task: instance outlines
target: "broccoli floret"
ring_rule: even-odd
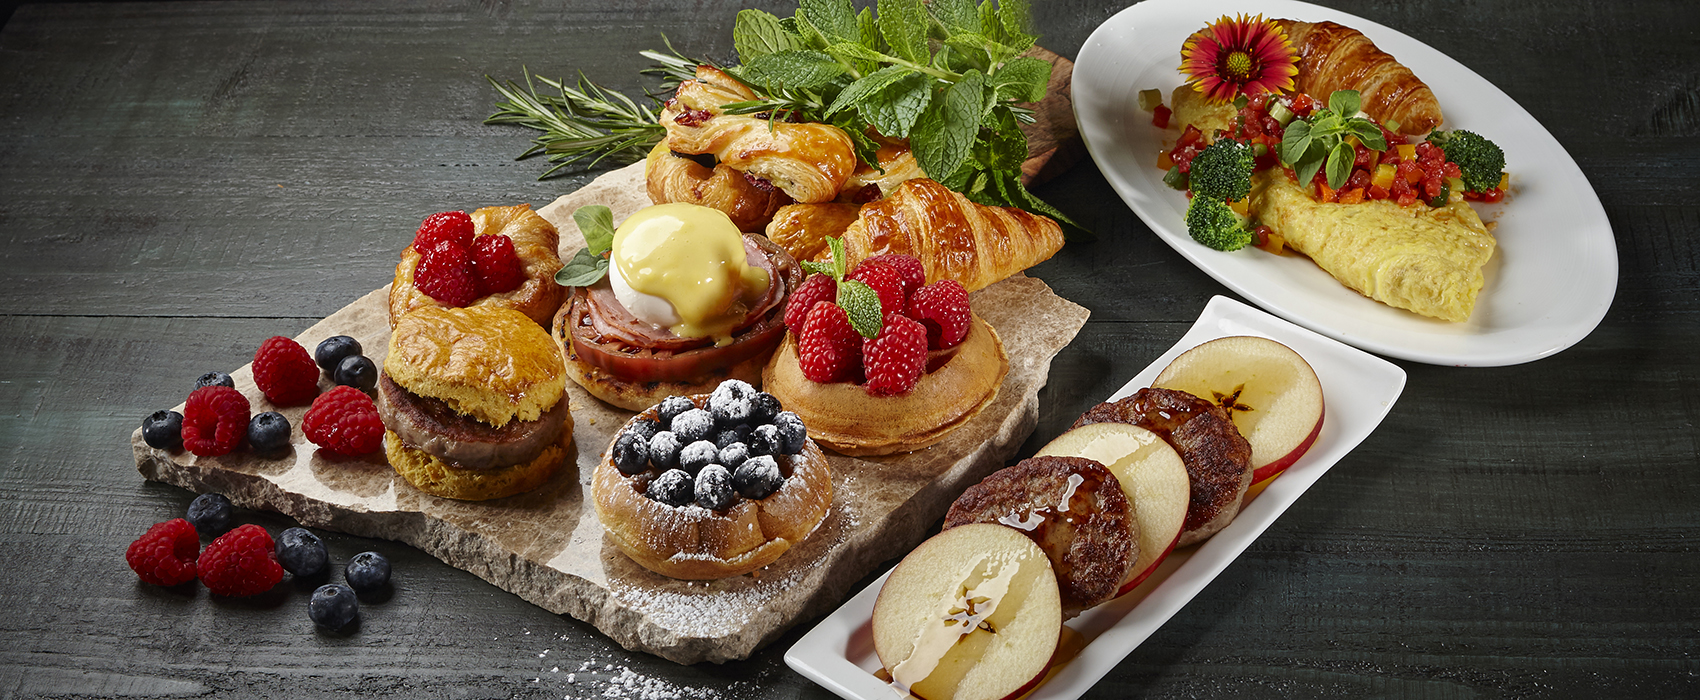
[[[1473,132],[1465,130],[1456,130],[1449,132],[1434,131],[1427,139],[1443,150],[1447,159],[1459,166],[1466,189],[1472,192],[1482,192],[1499,186],[1505,165],[1504,152],[1497,144]]]
[[[1250,244],[1255,236],[1244,227],[1244,220],[1223,201],[1195,195],[1187,209],[1185,218],[1189,235],[1196,241],[1215,250],[1226,251],[1238,250]]]
[[[1251,176],[1254,169],[1255,157],[1251,145],[1223,137],[1211,144],[1194,157],[1190,166],[1190,184],[1195,197],[1224,201],[1235,201],[1243,199],[1249,194]]]

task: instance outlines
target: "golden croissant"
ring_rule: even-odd
[[[815,123],[789,123],[755,116],[724,114],[723,104],[754,99],[753,93],[715,68],[699,65],[696,79],[681,83],[674,98],[664,108],[660,119],[667,129],[666,147],[675,152],[694,155],[711,154],[728,167],[768,181],[799,202],[821,202],[833,200],[857,165],[853,142],[843,130],[831,125]]]
[[[1331,22],[1312,23],[1292,20],[1278,20],[1298,54],[1298,75],[1294,78],[1296,90],[1324,101],[1336,90],[1356,90],[1361,94],[1361,110],[1381,122],[1398,121],[1400,133],[1411,135],[1427,133],[1444,122],[1440,107],[1432,90],[1392,56],[1380,50],[1360,31]]]
[[[688,203],[710,207],[726,213],[740,230],[746,232],[760,232],[779,208],[791,200],[780,190],[761,188],[724,163],[717,164],[711,169],[691,158],[672,153],[663,142],[657,145],[648,156],[645,167],[645,179],[648,194],[652,203]]]
[[[798,260],[809,260],[822,257],[828,246],[827,237],[842,237],[845,231],[857,218],[861,204],[841,202],[792,204],[779,208],[766,228],[766,236]]]
[[[929,282],[953,278],[969,291],[979,290],[1051,257],[1065,243],[1060,226],[1054,220],[1018,209],[980,205],[930,179],[920,178],[906,181],[880,201],[863,205],[856,221],[845,231],[843,239],[849,264],[888,252],[913,255],[922,261]]]

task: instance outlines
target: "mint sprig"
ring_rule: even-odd
[[[562,286],[583,287],[593,285],[607,273],[610,260],[604,255],[610,251],[615,231],[610,208],[603,205],[588,205],[573,211],[573,217],[585,240],[586,246],[578,250],[574,257],[555,274],[555,281]]]
[[[829,258],[826,262],[802,261],[802,266],[810,273],[828,275],[834,279],[837,291],[836,304],[845,310],[851,326],[859,334],[867,338],[876,338],[883,327],[883,310],[877,292],[861,281],[844,279],[847,269],[847,256],[841,238],[827,237],[827,242],[830,252]]]
[[[1339,90],[1330,95],[1327,108],[1315,110],[1307,119],[1295,121],[1285,129],[1279,152],[1283,164],[1293,168],[1300,184],[1308,184],[1319,170],[1326,166],[1326,178],[1330,188],[1337,190],[1344,186],[1350,175],[1355,159],[1355,150],[1344,138],[1349,135],[1356,136],[1365,147],[1378,151],[1386,150],[1387,144],[1380,127],[1371,120],[1357,116],[1361,105],[1361,95],[1355,90]]]

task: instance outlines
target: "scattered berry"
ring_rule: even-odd
[[[344,358],[337,366],[333,375],[333,381],[340,386],[349,386],[365,391],[369,391],[375,388],[378,372],[377,368],[372,360],[362,355],[353,355]]]
[[[918,289],[925,285],[926,273],[924,266],[918,258],[905,254],[890,253],[868,258],[861,264],[881,264],[892,268],[898,272],[903,282],[905,298],[912,294]]]
[[[663,504],[680,507],[690,503],[694,498],[694,480],[690,474],[680,469],[669,469],[650,482],[645,492],[648,497]]]
[[[228,453],[237,447],[245,437],[250,411],[249,400],[234,388],[216,385],[193,390],[185,405],[181,436],[185,448],[197,456],[210,457]]]
[[[872,288],[878,295],[882,314],[900,313],[905,307],[907,299],[904,279],[901,272],[892,267],[878,263],[864,262],[847,275],[845,279],[860,281]]]
[[[753,409],[753,400],[758,392],[753,386],[740,380],[731,379],[721,382],[710,395],[708,401],[708,411],[719,426],[730,426],[744,423],[750,420]]]
[[[467,248],[444,245],[423,251],[415,271],[415,286],[422,292],[442,304],[452,307],[464,307],[478,298],[477,284],[473,263]]]
[[[193,499],[187,510],[186,519],[203,535],[213,539],[229,531],[233,525],[234,508],[231,502],[226,496],[216,493],[205,493]]]
[[[232,377],[227,373],[216,371],[210,371],[197,378],[195,382],[194,388],[198,389],[206,386],[222,386],[234,388],[234,382]]]
[[[783,410],[781,402],[774,396],[765,392],[759,392],[752,400],[752,408],[749,423],[756,424],[771,422],[778,413]]]
[[[293,527],[283,531],[278,537],[276,547],[276,557],[285,570],[298,577],[306,577],[316,575],[324,571],[328,563],[328,557],[325,545],[320,538],[304,528]]]
[[[778,431],[781,438],[780,454],[789,455],[801,453],[804,449],[807,439],[806,428],[801,420],[794,412],[784,411],[776,415],[772,423]]]
[[[179,518],[152,525],[146,533],[129,545],[125,558],[130,567],[147,583],[163,586],[172,586],[196,579],[199,541],[195,528],[186,520]]]
[[[928,347],[934,350],[954,347],[965,338],[971,323],[971,314],[968,294],[961,284],[953,280],[942,280],[921,288],[911,297],[907,314],[924,325],[927,333]]]
[[[288,447],[292,428],[286,417],[274,410],[254,415],[249,421],[246,435],[250,447],[255,453],[268,454],[279,452]]]
[[[371,593],[379,591],[389,584],[391,576],[391,565],[387,558],[375,551],[368,551],[357,554],[346,563],[344,573],[347,584],[357,593]]]
[[[348,386],[337,386],[319,396],[303,416],[303,431],[309,441],[331,452],[344,455],[361,455],[376,451],[381,445],[384,434],[384,427],[376,407],[371,398],[359,390]]]
[[[903,394],[914,388],[925,369],[927,358],[927,331],[920,322],[898,314],[888,316],[878,337],[865,341],[864,349],[866,382],[865,389],[870,395],[883,396]]]
[[[465,249],[471,247],[475,228],[470,216],[461,211],[450,211],[433,214],[425,218],[416,233],[413,245],[414,249],[422,254],[426,251],[437,247],[442,242],[449,242],[455,247]]]
[[[743,442],[734,442],[722,448],[716,462],[730,469],[735,469],[746,461],[750,455],[749,447]]]
[[[683,396],[669,396],[658,405],[658,418],[662,426],[670,425],[675,417],[684,412],[696,408],[695,404],[690,398]]]
[[[658,468],[664,470],[674,469],[678,467],[680,454],[683,444],[678,435],[670,431],[662,431],[655,434],[650,440],[648,445],[649,457],[651,463]]]
[[[233,597],[244,597],[266,592],[282,580],[284,571],[276,558],[274,542],[268,533],[259,525],[245,524],[214,540],[200,555],[196,566],[202,581],[211,592],[217,595]]]
[[[333,372],[344,358],[363,354],[363,349],[360,343],[352,337],[345,335],[337,335],[325,339],[318,344],[314,352],[314,358],[317,365],[327,373]]]
[[[503,233],[476,237],[471,247],[472,262],[480,296],[511,291],[520,287],[526,279],[522,263],[516,253],[511,239]]]
[[[771,424],[764,424],[753,428],[748,444],[749,450],[752,455],[774,455],[781,454],[783,442],[777,427]]]
[[[798,339],[798,349],[801,372],[810,380],[819,383],[829,383],[853,378],[861,359],[863,338],[852,328],[845,310],[830,302],[823,301],[816,303],[808,315]]]
[[[731,444],[747,441],[750,431],[750,427],[745,424],[738,424],[719,431],[715,436],[713,442],[719,448],[723,448]]]
[[[293,340],[282,336],[273,336],[262,343],[255,355],[252,367],[254,382],[271,403],[281,406],[289,406],[307,403],[318,393],[319,370],[313,359],[301,345]]]
[[[736,498],[736,493],[731,485],[732,475],[724,466],[711,464],[706,466],[698,473],[694,483],[694,494],[697,504],[711,510],[722,510],[732,505]]]
[[[161,410],[148,415],[141,423],[143,441],[151,447],[158,449],[176,449],[182,445],[182,433],[183,415],[173,410]]]
[[[648,442],[640,432],[633,430],[622,431],[614,443],[612,451],[612,462],[622,474],[631,475],[645,471],[648,467],[649,455]]]
[[[777,490],[784,479],[773,456],[763,455],[750,458],[737,468],[732,475],[732,486],[743,496],[752,500],[759,500],[767,497]]]
[[[705,467],[714,463],[718,459],[719,449],[715,444],[706,440],[698,440],[687,445],[681,450],[679,458],[679,468],[696,475]]]
[[[687,444],[710,437],[715,425],[715,420],[707,410],[694,408],[680,414],[674,418],[671,424],[671,430],[678,435],[680,442]]]
[[[337,631],[346,627],[359,618],[358,601],[353,589],[341,584],[327,584],[319,587],[313,593],[308,605],[308,614],[314,623],[331,631]]]
[[[783,320],[788,329],[794,333],[800,333],[808,315],[816,303],[821,301],[834,302],[837,297],[836,283],[832,277],[825,274],[816,273],[811,275],[789,296]]]

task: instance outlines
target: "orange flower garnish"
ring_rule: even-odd
[[[1235,18],[1225,16],[1190,36],[1182,46],[1180,71],[1188,76],[1188,84],[1214,102],[1231,101],[1242,93],[1249,96],[1265,93],[1279,93],[1294,88],[1293,77],[1297,75],[1297,52],[1280,26],[1273,20],[1264,20],[1261,14],[1254,18],[1242,14]]]

